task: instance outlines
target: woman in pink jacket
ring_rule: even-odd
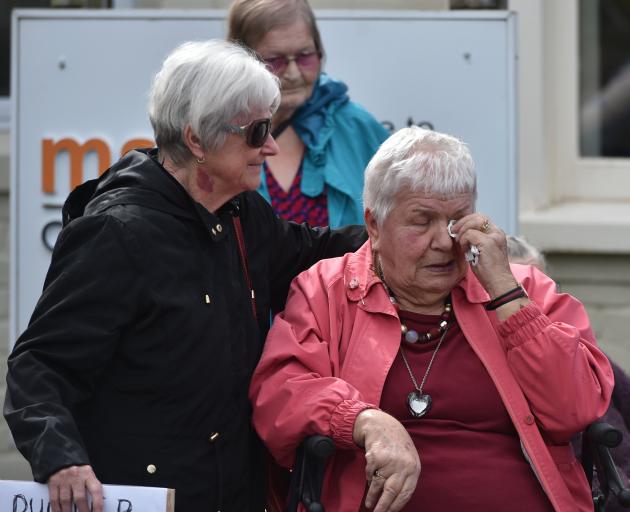
[[[461,511],[585,512],[593,508],[585,476],[569,445],[571,437],[606,412],[613,384],[612,371],[604,354],[598,349],[583,306],[570,295],[557,293],[555,283],[534,267],[508,264],[505,234],[486,217],[475,212],[476,180],[473,161],[465,144],[450,136],[413,127],[398,131],[383,144],[366,169],[364,197],[368,241],[358,252],[322,262],[295,278],[285,311],[276,318],[250,388],[256,429],[279,464],[290,467],[301,439],[315,433],[331,436],[339,450],[329,464],[323,491],[323,505],[332,512],[384,511]]]

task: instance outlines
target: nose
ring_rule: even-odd
[[[448,221],[444,222],[438,222],[435,227],[432,239],[432,248],[438,250],[447,251],[451,250],[455,241],[449,234],[447,229]]]
[[[261,148],[262,152],[266,156],[271,156],[275,155],[279,152],[279,148],[275,140],[270,133],[265,142]]]
[[[287,58],[287,63],[286,67],[281,75],[285,78],[291,79],[291,78],[299,76],[301,72],[294,56],[291,58]]]

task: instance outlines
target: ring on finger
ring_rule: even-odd
[[[484,219],[484,221],[481,226],[480,230],[484,233],[488,233],[488,232],[490,228],[490,223],[488,219]]]
[[[385,478],[385,476],[380,473],[379,469],[376,469],[373,474],[374,477],[377,478]]]

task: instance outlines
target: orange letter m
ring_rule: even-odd
[[[53,194],[55,191],[55,167],[56,155],[63,150],[69,152],[70,170],[70,191],[83,182],[83,164],[86,153],[93,151],[97,152],[99,168],[99,175],[107,169],[110,165],[110,151],[108,146],[103,140],[94,138],[87,140],[82,146],[72,138],[65,138],[55,142],[51,139],[42,139],[42,189],[44,193]]]

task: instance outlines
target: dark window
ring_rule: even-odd
[[[581,155],[587,157],[630,157],[630,2],[626,0],[580,0],[579,36],[580,110],[580,147]]]
[[[507,0],[450,0],[450,9],[454,10],[465,9],[499,9],[503,10],[507,9]]]

